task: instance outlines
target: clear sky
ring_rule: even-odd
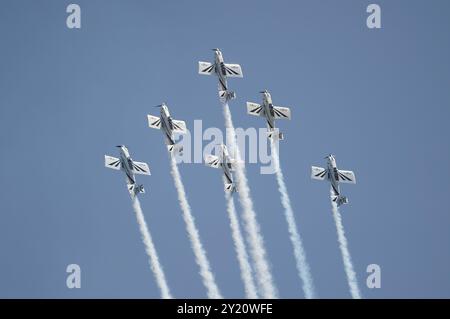
[[[446,1],[376,1],[382,8],[382,30],[369,30],[366,26],[366,1],[80,1],[82,26],[78,31],[66,28],[66,1],[1,1],[0,6],[0,297],[92,297],[159,298],[159,292],[151,274],[122,175],[104,167],[103,154],[116,155],[115,144],[127,144],[134,159],[149,163],[153,176],[138,176],[148,191],[140,201],[174,297],[206,297],[186,234],[161,133],[147,127],[146,114],[158,112],[149,106],[167,101],[173,116],[192,126],[195,119],[202,119],[204,128],[225,126],[216,91],[216,79],[197,75],[197,62],[213,60],[211,48],[220,47],[227,62],[242,65],[245,78],[229,80],[238,97],[230,105],[236,127],[264,127],[263,120],[246,115],[245,101],[260,101],[260,89],[270,89],[275,104],[292,107],[292,121],[277,122],[287,138],[281,144],[281,163],[319,297],[350,298],[328,198],[328,184],[309,180],[310,165],[325,165],[324,155],[334,153],[339,167],[355,171],[358,185],[344,185],[342,190],[351,202],[342,209],[343,220],[362,295],[367,298],[422,297],[450,297],[450,197],[449,107],[450,97],[450,3]],[[201,164],[181,164],[180,169],[201,236],[220,289],[225,297],[244,297],[226,213],[220,173]],[[277,288],[282,298],[303,298],[274,174],[261,176],[258,164],[249,164],[246,171]],[[381,265],[383,286],[379,289],[366,288],[366,266],[373,263]],[[66,288],[66,265],[78,263],[82,271],[82,289]]]

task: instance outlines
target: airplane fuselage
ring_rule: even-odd
[[[133,170],[133,161],[131,157],[127,148],[121,145],[120,150],[120,158],[122,165],[121,169],[125,172],[128,184],[135,184],[136,182],[135,176],[132,170]]]
[[[267,125],[269,130],[273,130],[274,128],[274,116],[273,105],[270,93],[264,91],[263,96],[263,102],[264,116],[266,117]]]
[[[173,136],[173,126],[172,119],[168,110],[167,106],[163,105],[161,108],[160,114],[161,122],[162,129],[166,138],[167,142],[170,146],[175,144]]]
[[[222,54],[220,50],[216,50],[215,53],[215,72],[218,77],[220,90],[227,91],[227,86],[226,73],[224,60]]]
[[[224,175],[227,180],[228,183],[232,184],[233,182],[233,178],[232,176],[230,167],[231,165],[229,158],[229,156],[227,150],[223,147],[222,146],[222,151],[220,157],[220,158],[222,165]]]
[[[328,178],[331,184],[333,191],[337,197],[340,195],[339,184],[339,178],[338,171],[335,158],[331,155],[327,157],[327,168]]]

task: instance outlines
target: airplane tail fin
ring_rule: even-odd
[[[226,183],[224,187],[225,191],[228,192],[232,193],[237,192],[237,190],[234,184],[232,183]]]
[[[167,148],[170,153],[174,152],[175,153],[179,153],[181,156],[183,152],[183,146],[178,144],[173,144],[171,145],[167,145]]]
[[[220,90],[219,91],[219,95],[220,99],[226,102],[228,101],[236,98],[236,93],[234,91]]]
[[[145,190],[143,185],[142,184],[140,185],[132,184],[128,184],[128,189],[130,193],[130,194],[135,195],[139,193],[145,193]]]
[[[338,196],[333,196],[332,200],[333,200],[334,203],[335,201],[338,207],[342,205],[343,204],[347,204],[348,202],[348,198],[344,196],[340,195]]]

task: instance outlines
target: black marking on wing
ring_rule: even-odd
[[[286,117],[289,117],[280,111],[274,108],[273,109],[274,113],[280,117],[288,118]]]
[[[320,178],[324,177],[327,172],[326,170],[322,170],[324,171],[317,173],[319,174],[314,175],[317,177],[322,177]]]
[[[239,75],[239,73],[234,70],[230,68],[225,66],[225,69],[228,73],[229,74]]]
[[[160,125],[161,119],[157,119],[155,122],[151,123],[151,125],[158,126]]]
[[[259,113],[261,112],[262,108],[262,106],[259,106],[255,108],[251,110],[250,109],[250,113],[260,114]]]
[[[343,174],[339,172],[339,177],[344,180],[348,181],[352,181],[352,179]]]
[[[215,166],[219,164],[219,159],[217,158],[207,163],[210,164],[208,165]]]
[[[133,163],[133,167],[136,171],[145,172],[146,172],[146,170],[137,165]]]
[[[117,160],[113,162],[108,165],[111,166],[118,167],[120,164],[120,160]]]
[[[210,66],[202,70],[202,72],[208,72],[208,73],[212,72],[212,70],[214,67],[214,65],[210,65]]]
[[[179,130],[183,130],[182,127],[174,122],[172,122],[172,124],[174,128]]]

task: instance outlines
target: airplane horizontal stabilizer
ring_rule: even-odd
[[[219,95],[220,99],[226,102],[228,101],[236,98],[236,96],[235,92],[231,91],[223,90],[219,90]]]
[[[167,145],[167,148],[170,153],[179,153],[181,155],[183,151],[183,146],[178,144],[170,144],[172,145]]]
[[[224,190],[227,192],[232,192],[230,193],[237,192],[237,190],[234,184],[232,183],[226,183],[224,186]]]
[[[284,136],[283,133],[275,131],[269,131],[268,134],[268,138],[276,140],[284,140]]]
[[[344,196],[341,195],[337,196],[333,196],[332,199],[334,203],[335,201],[338,207],[342,205],[343,204],[347,204],[348,202],[348,198]]]
[[[131,195],[135,195],[139,193],[145,193],[145,190],[143,185],[141,184],[142,185],[131,184],[127,184],[128,190],[129,191]]]

